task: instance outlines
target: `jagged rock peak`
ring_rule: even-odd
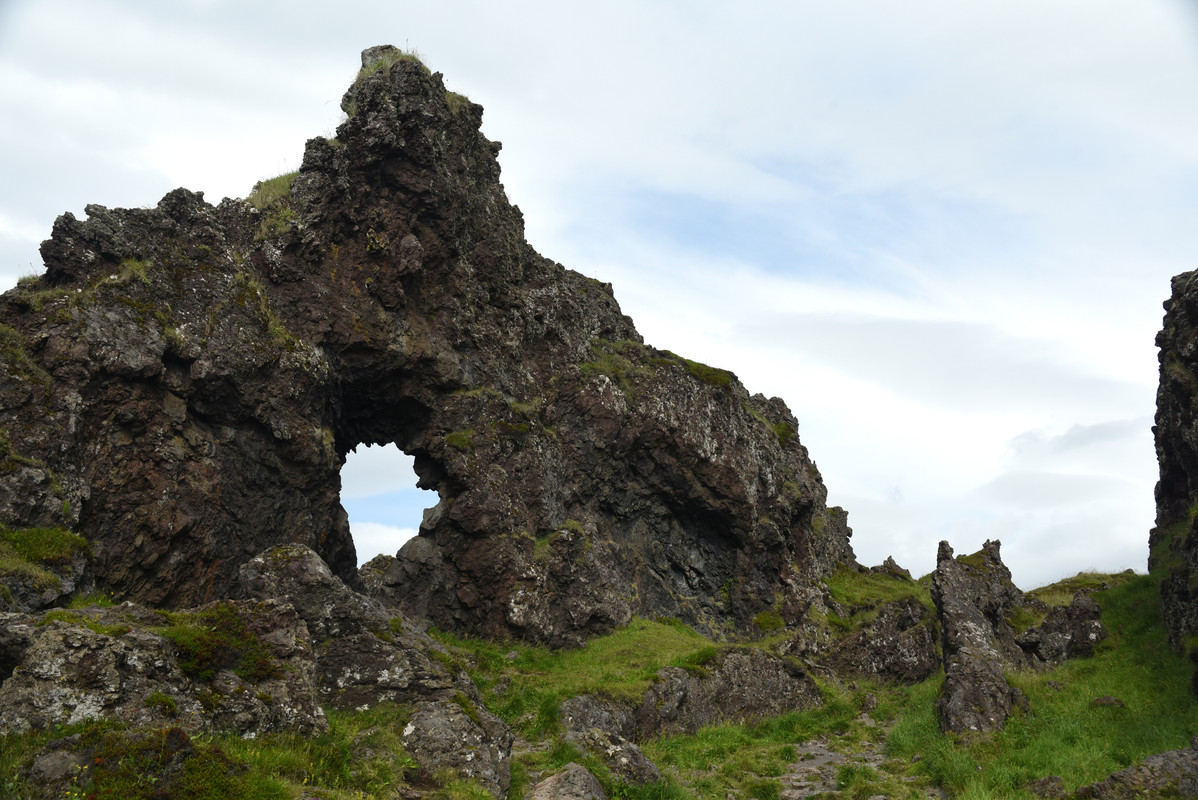
[[[63,214],[42,249],[47,274],[0,297],[6,326],[0,331],[0,420],[7,437],[0,449],[0,522],[13,527],[60,526],[89,538],[100,588],[145,603],[182,605],[220,598],[236,589],[240,565],[276,544],[305,544],[352,586],[361,586],[338,476],[347,452],[361,444],[393,443],[414,457],[419,486],[438,494],[415,539],[370,578],[377,597],[447,629],[569,645],[640,615],[677,617],[712,634],[752,629],[754,614],[777,607],[852,556],[845,513],[825,507],[825,487],[797,434],[799,425],[782,400],[749,394],[733,374],[648,346],[620,310],[609,287],[541,256],[525,241],[522,217],[503,192],[495,144],[480,134],[482,107],[446,90],[440,76],[393,48],[371,49],[343,104],[348,116],[333,139],[311,139],[298,174],[263,181],[248,198],[209,205],[200,194],[176,189],[151,210],[89,207],[86,221]]]

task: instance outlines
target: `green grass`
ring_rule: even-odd
[[[1032,798],[1025,788],[1030,779],[1059,774],[1070,791],[1103,778],[1154,753],[1188,746],[1191,735],[1198,733],[1198,701],[1188,689],[1192,664],[1169,650],[1160,616],[1159,582],[1148,576],[1105,576],[1114,588],[1094,595],[1103,608],[1103,621],[1110,635],[1093,658],[1068,661],[1050,672],[1010,674],[1008,680],[1027,694],[1035,716],[1016,715],[992,739],[961,743],[939,732],[933,710],[939,681],[930,681],[908,690],[902,713],[887,742],[890,755],[904,759],[920,756],[919,771],[955,794],[973,797]],[[1123,701],[1125,707],[1091,707],[1091,699],[1110,694]]]
[[[1088,572],[1080,572],[1076,576],[1062,580],[1050,585],[1031,590],[1027,594],[1050,606],[1070,606],[1076,592],[1083,590],[1096,591],[1106,588],[1113,588],[1130,582],[1136,578],[1136,574],[1130,570],[1113,575]]]
[[[56,621],[61,621],[69,624],[82,626],[102,635],[113,637],[120,636],[132,630],[130,625],[120,623],[112,624],[102,623],[88,616],[69,609],[52,609],[44,614],[36,624],[38,628]]]
[[[653,378],[653,370],[649,367],[648,348],[633,340],[612,341],[597,339],[590,343],[595,360],[580,365],[579,369],[584,380],[589,380],[599,374],[609,377],[621,390],[630,402],[634,402],[638,396],[637,382]]]
[[[446,444],[458,451],[468,453],[473,452],[475,448],[474,438],[476,434],[476,431],[470,429],[448,432],[444,437]]]
[[[780,778],[797,759],[796,746],[817,738],[833,739],[839,748],[848,751],[867,743],[880,744],[881,728],[865,725],[859,719],[861,704],[867,695],[878,696],[885,692],[882,688],[863,682],[855,691],[829,682],[821,686],[826,703],[819,708],[789,713],[754,724],[729,724],[706,727],[695,734],[666,737],[643,744],[644,752],[661,770],[671,784],[682,788],[687,796],[710,800],[723,800],[729,796],[776,798],[781,788]],[[881,703],[872,716],[883,717],[894,713],[894,709]]]
[[[291,202],[291,186],[298,172],[294,171],[258,182],[245,200],[261,212],[261,218],[254,238],[260,241],[281,236],[297,217]]]
[[[658,360],[668,363],[672,361],[681,365],[692,375],[705,383],[722,388],[730,388],[734,379],[733,373],[682,357],[670,351],[662,351],[667,358]]]
[[[41,528],[15,529],[0,525],[0,541],[9,546],[15,555],[30,562],[43,563],[62,563],[70,560],[76,553],[89,551],[89,545],[86,539],[62,528]]]
[[[696,655],[712,649],[711,641],[683,625],[672,621],[636,620],[606,636],[593,638],[584,649],[559,650],[513,642],[493,643],[436,633],[441,641],[466,653],[470,661],[469,670],[482,690],[487,706],[529,739],[540,739],[560,730],[558,715],[561,702],[577,695],[594,693],[631,701],[639,699],[654,680],[656,671],[666,666],[694,666]],[[501,680],[505,681],[499,694],[492,690]],[[517,654],[514,659],[504,658],[510,651]]]
[[[250,194],[246,199],[250,204],[259,209],[265,209],[274,208],[285,202],[289,202],[291,186],[299,171],[292,171],[257,183]]]
[[[43,386],[49,387],[50,382],[50,376],[44,369],[29,356],[23,336],[15,329],[7,325],[0,324],[0,358],[4,363],[6,373],[13,379],[31,380]]]
[[[58,578],[45,567],[67,562],[78,552],[90,552],[87,540],[62,528],[40,528],[16,529],[0,526],[0,575],[19,576],[29,579],[37,586],[51,588],[60,586]]]
[[[825,580],[833,599],[849,609],[848,617],[842,617],[830,612],[826,620],[839,635],[849,635],[869,624],[875,619],[880,608],[889,603],[911,597],[916,599],[930,611],[935,613],[930,594],[930,583],[926,581],[914,581],[902,576],[890,574],[856,570],[846,566],[842,566]]]

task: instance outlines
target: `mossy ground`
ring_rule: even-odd
[[[0,736],[0,796],[6,800],[39,796],[23,774],[37,752],[49,741],[78,734],[85,749],[91,752],[89,763],[80,768],[63,796],[72,800],[149,800],[168,797],[201,800],[287,800],[303,796],[337,800],[397,797],[416,775],[416,765],[402,749],[402,730],[411,712],[406,706],[385,704],[364,712],[329,712],[329,731],[311,738],[283,732],[249,740],[227,735],[188,736],[177,729],[129,730],[118,724],[100,721],[78,724],[35,735]]]

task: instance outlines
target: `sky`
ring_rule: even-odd
[[[363,48],[385,42],[417,51],[448,86],[484,106],[483,133],[504,145],[499,157],[507,196],[524,211],[527,239],[542,254],[614,286],[617,299],[649,343],[734,372],[751,392],[783,397],[800,421],[800,437],[821,470],[831,503],[847,508],[858,560],[873,565],[891,555],[918,576],[932,570],[940,539],[962,554],[998,538],[1017,584],[1028,589],[1085,570],[1145,570],[1157,470],[1151,430],[1158,373],[1154,340],[1173,276],[1198,266],[1198,5],[1172,0],[1006,0],[1002,3],[873,0],[518,2],[341,2],[214,0],[0,0],[0,290],[43,269],[37,249],[57,215],[95,203],[111,207],[148,207],[177,185],[204,192],[209,201],[248,195],[256,181],[299,168],[306,139],[333,135]],[[417,490],[410,464],[393,448],[360,448],[346,461],[342,493],[361,558],[395,551],[436,497]]]

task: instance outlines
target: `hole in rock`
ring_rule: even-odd
[[[394,445],[360,445],[347,453],[341,472],[341,502],[347,513],[359,566],[380,554],[394,555],[407,540],[416,534],[425,508],[430,505],[429,494],[416,487],[417,476],[413,468],[414,459]],[[434,492],[432,505],[437,501]]]

